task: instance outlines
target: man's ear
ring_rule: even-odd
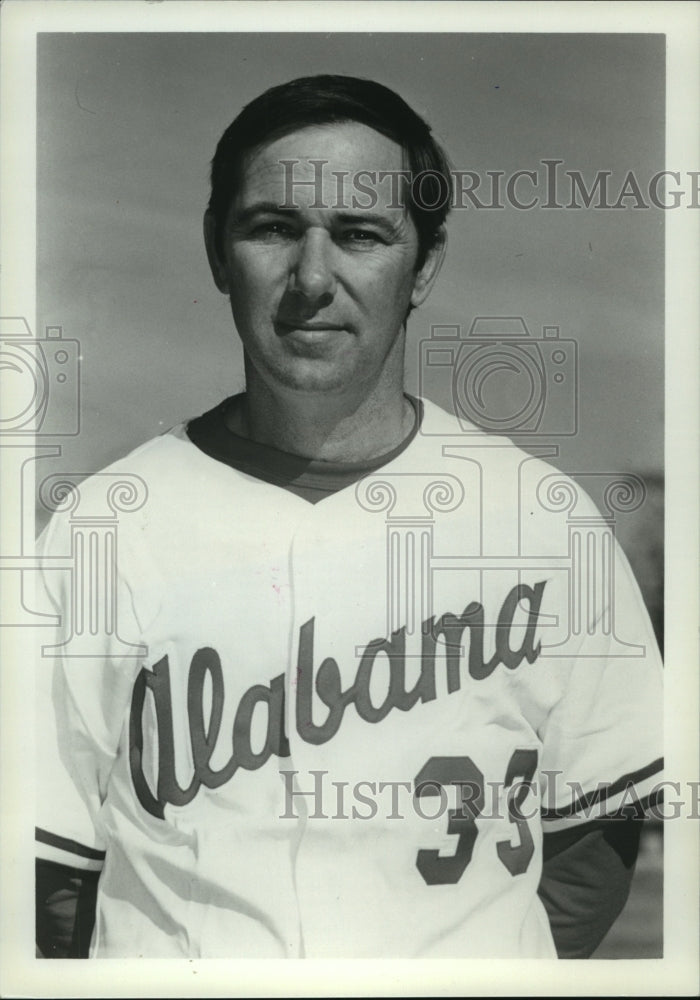
[[[421,305],[428,296],[439,273],[445,256],[447,245],[447,234],[445,228],[441,226],[434,244],[427,254],[422,267],[417,273],[411,297],[411,306],[415,308]]]
[[[229,293],[228,282],[224,265],[220,258],[216,245],[216,240],[215,235],[216,229],[214,216],[208,209],[204,215],[203,225],[205,245],[209,264],[215,284],[220,291],[225,294]]]

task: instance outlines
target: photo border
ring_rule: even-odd
[[[34,958],[27,945],[33,938],[33,851],[25,831],[33,829],[32,673],[12,666],[32,662],[28,630],[3,628],[0,633],[3,648],[0,813],[3,818],[2,841],[3,906],[0,915],[0,979],[2,996],[358,996],[585,995],[682,995],[696,992],[698,977],[698,823],[674,821],[666,826],[664,852],[664,959],[645,960],[537,961],[377,961],[133,960],[49,963]],[[123,0],[9,0],[2,9],[0,78],[2,250],[0,293],[2,316],[22,316],[36,332],[36,194],[31,178],[35,177],[36,39],[37,32],[300,31],[372,31],[439,32],[653,32],[667,35],[667,166],[681,172],[697,170],[699,72],[700,8],[688,3],[533,3],[409,2],[305,3],[199,1],[146,3]],[[666,694],[667,774],[671,779],[698,781],[698,385],[697,352],[700,212],[686,210],[666,214]],[[26,495],[26,514],[33,518],[33,496]]]

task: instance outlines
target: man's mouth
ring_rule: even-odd
[[[276,325],[283,331],[296,331],[312,333],[318,333],[340,331],[346,328],[339,324],[330,323],[325,321],[306,321],[290,319],[284,320],[278,320]]]
[[[314,348],[323,349],[332,344],[341,335],[348,332],[348,328],[339,324],[321,320],[297,320],[293,319],[276,320],[275,326],[278,336],[284,339],[289,339],[290,345],[295,344],[306,349]]]

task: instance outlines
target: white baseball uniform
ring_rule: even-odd
[[[141,476],[149,489],[146,503],[119,518],[115,629],[96,638],[97,656],[43,656],[38,673],[38,856],[81,868],[101,868],[93,957],[555,957],[547,916],[538,896],[543,833],[602,815],[650,794],[661,769],[661,667],[651,627],[627,562],[587,496],[561,504],[576,489],[567,477],[500,437],[462,432],[457,420],[425,401],[420,430],[375,471],[316,503],[203,452],[180,427],[143,445],[107,471]],[[55,637],[42,628],[42,645],[63,643],[75,627],[75,582],[67,569],[50,569],[50,559],[71,553],[71,514],[59,511],[41,538],[48,605],[63,621]],[[103,487],[96,476],[80,486],[84,506]],[[124,641],[147,647],[138,655],[124,655]],[[312,488],[319,464],[309,463],[305,480]]]

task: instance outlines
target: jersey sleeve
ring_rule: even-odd
[[[538,894],[546,909],[558,957],[570,959],[590,957],[601,942],[621,912],[629,895],[639,844],[642,823],[636,819],[627,819],[622,822],[606,819],[591,823],[577,823],[568,830],[562,830],[544,837],[543,868]]]
[[[36,736],[36,858],[85,871],[100,870],[105,856],[105,845],[100,826],[100,814],[111,770],[117,754],[135,671],[140,660],[136,654],[139,630],[128,586],[115,573],[114,588],[102,588],[101,594],[110,593],[117,611],[115,628],[89,636],[89,644],[75,642],[75,632],[89,633],[88,609],[81,606],[77,578],[79,567],[70,565],[75,543],[68,517],[56,513],[36,544],[42,567],[37,573],[36,596],[37,610],[47,616],[48,624],[35,628]],[[97,586],[87,599],[100,599]],[[127,635],[135,645],[123,643]]]
[[[573,824],[615,815],[642,816],[659,783],[663,764],[663,671],[659,651],[643,600],[625,555],[616,544],[612,596],[599,621],[586,626],[561,695],[548,714],[540,734],[543,744],[541,767],[543,832],[548,833],[568,828]]]
[[[38,858],[35,865],[36,903],[36,958],[87,958],[95,921],[96,902],[99,872],[72,868]]]

